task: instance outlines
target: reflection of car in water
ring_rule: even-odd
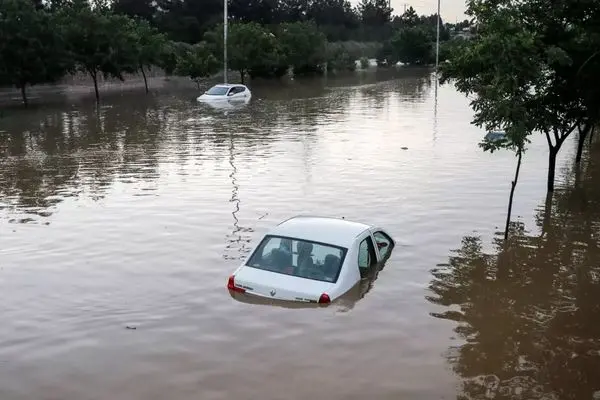
[[[214,86],[197,98],[198,102],[210,103],[215,102],[232,101],[237,102],[239,101],[247,103],[251,97],[251,92],[245,85],[239,84],[219,84]]]
[[[362,280],[378,272],[378,268],[388,259],[394,246],[394,241],[383,229],[342,219],[321,217],[305,217],[299,216],[284,221],[268,232],[244,264],[239,267],[229,278],[228,285],[230,292],[247,294],[256,297],[288,302],[311,303],[328,303],[345,295],[352,296],[352,290],[357,290],[360,298]]]

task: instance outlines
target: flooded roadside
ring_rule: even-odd
[[[586,252],[554,263],[562,242],[584,243],[582,217],[596,225],[595,214],[579,214],[557,205],[552,217],[573,214],[573,233],[557,231],[554,241],[522,238],[502,281],[490,284],[486,276],[497,273],[496,252],[491,240],[503,222],[514,159],[511,153],[485,154],[476,147],[483,133],[472,126],[468,101],[449,86],[440,87],[437,98],[428,73],[413,73],[391,79],[325,80],[253,89],[256,100],[243,110],[228,113],[194,104],[194,90],[145,97],[133,94],[111,97],[97,111],[93,103],[35,109],[0,121],[0,289],[2,293],[0,337],[0,399],[155,399],[304,398],[455,398],[466,393],[477,399],[491,392],[511,398],[506,390],[480,385],[475,378],[493,375],[522,394],[556,391],[560,398],[587,398],[594,385],[584,380],[580,391],[565,395],[575,378],[558,380],[540,370],[541,361],[553,358],[548,351],[592,334],[565,330],[567,326],[579,327],[591,313],[577,314],[557,325],[564,335],[532,322],[534,309],[544,317],[563,299],[556,291],[573,283],[566,270]],[[288,309],[237,302],[225,290],[226,278],[267,228],[292,215],[302,213],[343,216],[387,227],[398,241],[394,254],[366,294],[349,303],[321,309]],[[534,237],[540,234],[536,223],[545,193],[546,144],[537,136],[525,158],[513,213]],[[540,350],[518,349],[515,332],[523,332],[530,344],[551,342]],[[571,362],[571,377],[594,374],[594,364]],[[568,168],[574,143],[568,142],[560,164]],[[557,279],[538,284],[549,262]],[[469,346],[456,328],[458,319],[467,329]],[[562,187],[571,187],[573,176],[563,170]],[[467,249],[451,260],[465,235]],[[536,254],[541,261],[525,273]],[[593,308],[592,299],[582,296],[580,301]]]
[[[459,392],[468,398],[527,399],[594,399],[600,396],[600,327],[597,323],[600,317],[600,252],[598,231],[600,219],[600,194],[597,183],[600,178],[600,148],[596,143],[580,167],[568,165],[565,172],[567,183],[555,192],[551,206],[547,209],[543,203],[536,211],[535,221],[514,223],[511,228],[511,238],[506,246],[498,235],[493,239],[494,249],[484,251],[484,243],[490,240],[474,233],[463,237],[460,248],[452,252],[447,262],[432,270],[430,302],[446,307],[432,315],[438,318],[456,322],[455,333],[462,343],[449,347],[447,358],[454,371],[464,379]]]

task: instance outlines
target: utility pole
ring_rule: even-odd
[[[437,29],[436,50],[436,76],[438,72],[439,62],[439,54],[440,34],[440,0],[438,0],[437,17]]]
[[[227,51],[228,21],[228,0],[224,0],[224,33],[223,31],[224,39],[224,83],[227,83]]]

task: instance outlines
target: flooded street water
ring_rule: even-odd
[[[485,153],[477,147],[483,131],[470,125],[472,114],[467,99],[447,84],[438,89],[428,71],[408,70],[253,87],[253,101],[244,109],[215,109],[195,103],[196,91],[172,88],[147,97],[138,92],[107,96],[99,110],[88,100],[6,113],[0,126],[0,400],[302,399],[591,399],[600,388],[600,252],[597,233],[600,226],[600,166],[586,161],[580,175],[572,170],[574,141],[567,141],[560,158],[559,186],[552,210],[544,210],[547,147],[543,135],[535,136],[525,156],[513,210],[515,238],[507,251],[494,243],[503,225],[515,158],[510,152]],[[367,292],[326,308],[296,309],[244,303],[231,298],[226,288],[227,278],[268,228],[296,214],[334,215],[384,226],[398,242],[391,258]]]

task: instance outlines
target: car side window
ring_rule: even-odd
[[[387,235],[382,232],[378,231],[373,234],[376,241],[379,253],[382,260],[386,258],[389,254],[391,250],[392,246],[392,240]]]
[[[274,238],[264,243],[261,253],[261,258],[266,258],[272,251],[274,249],[282,247],[283,244],[280,238]]]
[[[360,243],[359,247],[358,262],[359,268],[363,269],[367,269],[375,265],[377,262],[374,246],[372,242],[371,237],[367,237]]]

